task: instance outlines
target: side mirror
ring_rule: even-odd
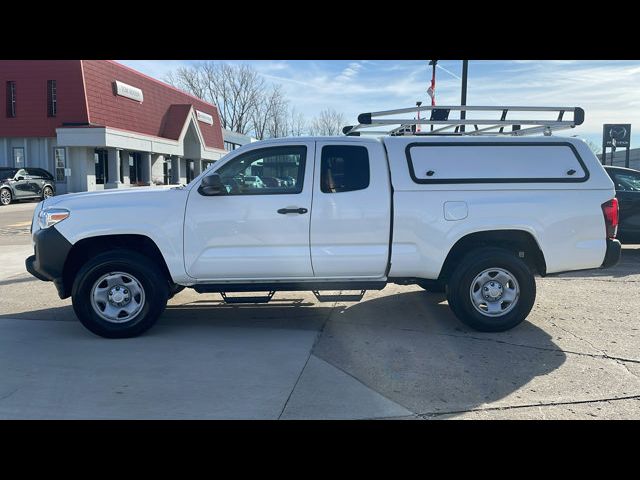
[[[20,181],[24,180],[25,177],[21,176],[18,176],[16,179],[16,181]]]
[[[226,194],[226,188],[222,182],[221,178],[218,174],[214,173],[203,178],[199,187],[198,190],[199,193],[204,196],[212,196],[221,195],[224,191]]]

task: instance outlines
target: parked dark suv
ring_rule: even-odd
[[[0,167],[0,205],[9,205],[12,201],[17,200],[38,198],[41,199],[49,198],[55,194],[55,182],[53,176],[45,170],[38,168],[14,168]]]
[[[622,243],[640,243],[640,171],[623,167],[605,166],[605,169],[613,181],[615,186],[616,194],[619,204],[619,210],[620,218],[617,236]]]

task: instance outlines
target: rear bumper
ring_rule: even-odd
[[[621,243],[616,239],[607,239],[607,247],[605,257],[603,263],[600,268],[609,268],[615,266],[619,262],[621,255]]]

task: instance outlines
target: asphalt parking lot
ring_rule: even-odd
[[[267,305],[225,305],[218,294],[198,295],[187,289],[173,298],[158,325],[138,339],[106,340],[89,333],[75,318],[69,299],[60,301],[53,285],[36,280],[24,271],[24,259],[31,251],[28,229],[35,202],[0,207],[0,419],[130,419],[310,419],[640,419],[640,246],[625,246],[621,263],[613,269],[581,272],[537,279],[538,300],[527,321],[507,333],[489,334],[469,330],[454,317],[442,295],[427,293],[416,287],[389,286],[380,292],[368,292],[361,303],[318,303],[310,292],[281,292]]]

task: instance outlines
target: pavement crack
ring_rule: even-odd
[[[315,338],[313,343],[309,350],[309,353],[305,362],[294,384],[292,389],[287,398],[277,419],[280,420],[285,411],[288,404],[303,374],[306,368],[313,353],[314,349],[322,335],[337,305],[338,301],[335,301],[332,306],[321,327],[318,331]]]
[[[15,393],[19,391],[19,388],[16,388],[16,389],[0,397],[0,401],[4,400],[10,397],[15,394]]]
[[[597,356],[614,361],[618,364],[625,368],[628,373],[637,378],[640,378],[640,376],[629,369],[626,363],[640,363],[640,361],[638,360],[627,359],[620,357],[611,356],[604,350],[595,346],[592,342],[579,336],[573,332],[553,322],[549,322],[554,326],[571,335],[575,338],[585,343],[595,350],[601,353],[598,355],[591,355],[593,356]]]
[[[515,405],[499,407],[493,407],[472,409],[441,412],[429,412],[416,414],[421,418],[426,419],[436,418],[440,416],[452,414],[458,414],[476,412],[503,411],[518,409],[537,407],[540,408],[545,407],[579,405],[595,403],[602,403],[629,400],[640,400],[640,395],[629,395],[631,396],[616,397],[599,399],[585,400],[581,400],[566,402],[551,402],[532,404]]]
[[[404,405],[398,401],[393,399],[382,393],[375,388],[369,385],[346,370],[326,359],[321,357],[320,358],[326,363],[330,365],[341,372],[345,374],[370,390],[376,393],[387,400],[405,409],[410,412],[412,416],[418,415],[409,408],[408,406]]]
[[[428,333],[432,335],[466,339],[479,341],[492,342],[500,344],[536,350],[555,352],[560,352],[568,354],[596,358],[603,358],[608,360],[640,364],[640,360],[621,357],[612,356],[594,346],[587,341],[577,336],[571,332],[551,322],[551,324],[581,340],[588,344],[595,350],[599,352],[598,354],[566,350],[559,348],[550,348],[510,342],[493,338],[484,338],[471,335],[460,335],[448,333],[435,333],[425,330],[395,327],[384,325],[379,325],[367,323],[363,323],[341,322],[336,322],[346,324],[357,326],[365,326],[377,328],[385,328],[410,332],[421,333]]]

